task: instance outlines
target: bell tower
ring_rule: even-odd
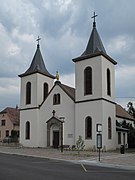
[[[93,28],[85,50],[80,57],[72,59],[75,64],[75,85],[76,89],[75,98],[75,107],[76,105],[75,116],[76,136],[76,140],[80,134],[83,134],[83,137],[86,141],[86,147],[92,146],[91,148],[96,145],[96,123],[102,124],[103,128],[103,139],[106,139],[103,143],[106,148],[108,149],[113,147],[115,143],[115,137],[114,139],[116,129],[115,126],[115,66],[117,62],[107,55],[106,51],[99,35],[96,26],[96,18],[97,16],[94,11],[94,16],[91,17],[94,19],[93,24]],[[111,139],[108,139],[108,118],[111,119],[111,135],[112,133]],[[91,119],[90,122],[92,123],[87,123],[87,119]],[[88,130],[88,124],[91,125]],[[86,135],[91,134],[91,137],[90,137]]]
[[[48,95],[49,92],[53,85],[55,77],[49,73],[46,67],[41,54],[39,42],[40,38],[38,36],[37,42],[38,42],[36,51],[30,66],[26,71],[26,72],[18,76],[21,78],[20,108],[20,143],[26,146],[34,147],[38,147],[38,137],[39,131],[38,127],[39,121],[39,108],[40,106],[44,101]]]
[[[50,90],[52,88],[55,77],[48,72],[44,63],[40,49],[39,41],[40,39],[38,36],[37,42],[38,40],[37,48],[34,56],[30,66],[26,71],[26,72],[18,76],[21,77],[21,101],[20,99],[21,105],[21,109],[27,108],[31,108],[38,107],[45,99],[47,95],[47,94]]]

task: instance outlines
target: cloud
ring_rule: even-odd
[[[19,93],[20,95],[19,79],[17,78],[13,78],[13,77],[11,78],[0,78],[0,108],[1,110],[8,106],[13,107],[17,106],[15,105],[18,104],[19,104]]]
[[[135,75],[135,66],[130,66],[132,65],[126,66],[128,65],[123,65],[121,66],[116,69],[116,101],[123,105],[125,108],[127,104],[130,101],[135,102],[135,95],[134,91],[135,87],[135,83],[134,79]]]
[[[75,75],[73,72],[72,74],[64,75],[60,77],[61,84],[62,83],[72,87],[75,87]]]
[[[135,13],[134,8],[135,4],[135,0],[130,0],[130,4],[127,0],[119,0],[117,3],[113,0],[84,0],[37,0],[5,0],[1,2],[0,11],[0,37],[1,41],[0,46],[0,94],[1,104],[7,105],[10,104],[16,104],[19,98],[19,94],[17,91],[17,87],[19,90],[19,84],[14,83],[19,80],[18,75],[26,71],[30,64],[36,50],[36,39],[38,35],[41,37],[40,46],[43,57],[47,68],[49,72],[55,75],[56,70],[60,71],[60,75],[63,82],[72,86],[75,83],[70,82],[70,78],[73,79],[74,71],[74,64],[71,59],[81,55],[85,49],[92,29],[92,21],[91,17],[94,9],[98,15],[96,19],[97,29],[103,41],[106,50],[109,56],[114,57],[118,63],[116,70],[116,96],[133,96],[134,94],[135,85],[133,79],[134,75],[135,57],[135,53],[134,49],[135,45],[135,26],[134,19]],[[14,82],[10,82],[13,77]],[[4,86],[4,81],[8,86]],[[8,96],[8,89],[10,89]],[[16,98],[15,93],[17,93]]]

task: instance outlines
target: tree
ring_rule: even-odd
[[[133,103],[131,102],[130,101],[127,105],[128,109],[129,110],[127,110],[129,114],[133,116],[135,119],[135,108],[133,107]]]

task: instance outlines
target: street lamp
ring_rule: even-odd
[[[63,152],[63,125],[65,117],[60,117],[61,123],[61,152]]]

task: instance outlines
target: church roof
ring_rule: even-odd
[[[22,77],[33,74],[34,73],[40,73],[49,77],[55,79],[55,77],[49,73],[45,66],[42,56],[39,45],[38,43],[36,51],[30,66],[26,71],[26,72],[18,76],[21,77]]]
[[[74,101],[75,99],[75,88],[73,88],[69,86],[63,84],[59,84],[60,86],[70,98]]]

